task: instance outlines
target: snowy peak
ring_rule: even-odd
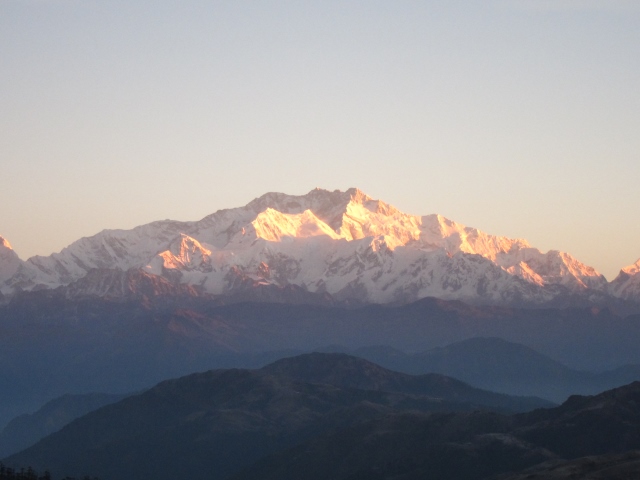
[[[268,241],[275,242],[279,242],[286,238],[305,238],[314,236],[325,235],[334,240],[341,238],[334,230],[316,216],[312,211],[308,209],[298,214],[290,214],[282,213],[272,208],[267,208],[266,210],[258,214],[256,218],[251,224],[257,238],[261,238]]]
[[[201,241],[219,248],[223,248],[231,242],[236,243],[239,235],[244,236],[252,227],[252,222],[264,223],[269,214],[263,215],[261,219],[256,218],[268,210],[272,210],[284,215],[298,215],[308,210],[320,220],[330,227],[335,233],[340,226],[345,209],[356,189],[351,189],[346,192],[315,189],[305,195],[290,195],[274,192],[265,194],[253,200],[243,207],[220,210],[200,220],[188,233],[193,236],[197,236]],[[278,230],[277,226],[273,227]]]
[[[355,194],[353,200],[346,205],[338,231],[346,240],[355,240],[367,237],[384,236],[394,236],[401,244],[406,244],[419,238],[419,222],[418,217],[400,212],[396,208],[377,200],[373,200],[366,196]]]
[[[169,249],[158,254],[162,261],[162,266],[166,269],[172,269],[181,270],[206,269],[210,268],[211,258],[211,250],[204,247],[195,239],[182,233],[170,244]]]
[[[592,267],[586,265],[567,253],[553,250],[548,252],[547,256],[551,265],[548,269],[550,272],[549,276],[554,275],[554,272],[559,272],[556,276],[557,280],[553,283],[567,284],[574,281],[584,288],[593,288],[597,289],[606,287],[607,282],[604,276],[600,274]],[[552,281],[549,277],[547,281]]]
[[[349,205],[361,205],[371,212],[390,215],[399,211],[393,207],[378,200],[375,200],[357,188],[351,188],[343,192],[339,190],[331,191],[317,188],[304,195],[297,196],[271,192],[253,200],[245,207],[255,213],[259,213],[269,208],[288,214],[296,214],[309,210],[335,230],[339,228],[342,217],[348,209]]]
[[[92,269],[116,269],[124,271],[143,266],[160,251],[167,249],[168,245],[183,231],[188,227],[189,223],[165,221],[140,226],[130,230],[105,230],[91,237],[81,238],[59,252],[47,257],[35,256],[26,261],[25,286],[31,288],[38,286],[53,288],[71,283],[85,276]]]
[[[615,296],[627,300],[640,299],[640,259],[633,264],[622,269],[619,274],[609,285],[609,291]]]
[[[371,199],[358,189],[352,188],[344,192],[338,190],[329,191],[317,188],[305,195],[296,196],[272,192],[251,201],[245,208],[257,214],[270,208],[286,214],[298,214],[308,210],[335,230],[339,228],[344,211],[350,202],[362,202]]]
[[[9,242],[4,237],[0,236],[0,285],[8,280],[17,273],[22,263],[18,256],[12,248]]]
[[[0,235],[0,251],[2,251],[4,249],[13,251],[13,250],[9,242],[4,237]]]
[[[626,267],[621,270],[621,272],[631,276],[640,273],[640,258],[637,262],[632,265]]]
[[[511,272],[524,278],[539,284],[557,284],[565,286],[571,290],[592,289],[602,290],[606,288],[607,280],[593,268],[580,262],[569,254],[553,250],[543,254],[539,249],[528,247],[526,248],[516,248],[502,253],[496,257],[496,263]]]
[[[436,214],[420,217],[420,239],[425,244],[443,248],[452,254],[460,252],[480,255],[493,261],[501,254],[530,247],[525,240],[493,236],[473,228],[458,223]]]

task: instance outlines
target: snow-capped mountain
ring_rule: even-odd
[[[622,269],[616,278],[610,283],[609,288],[612,295],[627,300],[635,300],[640,299],[640,258],[636,263]]]
[[[105,230],[94,236],[80,239],[59,252],[47,257],[36,256],[22,263],[4,240],[0,250],[0,290],[6,294],[17,291],[71,285],[69,292],[116,296],[137,279],[158,279],[155,284],[162,292],[169,285],[211,295],[231,295],[241,287],[285,287],[330,296],[335,299],[377,303],[406,302],[429,296],[485,303],[512,304],[517,303],[544,304],[564,295],[605,295],[610,288],[603,276],[566,253],[552,251],[544,253],[532,247],[524,240],[493,236],[436,215],[417,216],[404,213],[389,204],[371,198],[359,190],[331,191],[316,189],[303,196],[268,193],[239,208],[220,210],[196,222],[158,221],[129,230]],[[123,275],[118,272],[137,271],[138,275]],[[626,289],[612,289],[617,294]]]
[[[17,255],[13,250],[9,242],[0,235],[0,285],[1,285],[15,275],[18,271],[22,263]]]

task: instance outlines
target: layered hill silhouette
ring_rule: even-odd
[[[263,456],[286,448],[325,432],[395,412],[409,411],[416,412],[490,410],[505,411],[526,410],[549,403],[539,399],[507,396],[479,390],[455,380],[437,375],[411,376],[389,371],[364,360],[340,354],[322,354],[316,353],[279,361],[260,370],[215,370],[164,382],[145,392],[104,407],[78,419],[24,451],[4,460],[8,465],[28,465],[41,470],[47,468],[55,475],[81,475],[89,472],[107,480],[111,478],[192,478],[225,478]],[[315,371],[314,378],[300,379]]]
[[[560,403],[573,394],[593,394],[629,383],[640,378],[640,365],[629,365],[598,373],[573,369],[524,345],[495,337],[476,337],[414,354],[408,354],[393,348],[382,346],[364,347],[347,352],[394,370],[415,374],[430,372],[442,374],[456,378],[475,386],[489,390],[518,395],[537,395]]]
[[[26,450],[3,460],[5,464],[51,470],[53,476],[90,474],[106,479],[166,478],[260,480],[291,478],[326,479],[402,479],[436,478],[480,480],[498,478],[571,478],[570,474],[611,472],[634,475],[639,473],[636,449],[640,449],[640,381],[593,396],[572,396],[559,407],[533,409],[522,413],[506,413],[505,409],[528,409],[542,404],[536,399],[508,397],[476,389],[452,379],[436,375],[413,376],[392,372],[367,361],[342,354],[315,353],[283,359],[256,370],[214,370],[164,382],[147,391],[99,409],[80,418]]]
[[[124,393],[144,389],[162,380],[212,368],[259,367],[284,356],[315,350],[326,345],[341,345],[345,352],[357,352],[361,348],[382,345],[397,350],[406,356],[405,366],[384,360],[380,355],[358,354],[408,373],[438,372],[460,378],[479,387],[511,393],[535,395],[561,402],[569,393],[592,393],[637,379],[640,356],[640,316],[622,316],[611,311],[588,308],[562,309],[523,309],[473,306],[435,299],[424,299],[412,304],[396,306],[371,305],[355,308],[316,305],[265,303],[220,304],[209,299],[179,296],[140,300],[69,299],[50,291],[25,293],[0,309],[0,426],[19,414],[35,411],[46,402],[67,393],[111,392]],[[497,337],[522,346],[514,348],[498,342],[460,344],[461,350],[432,350],[476,337]],[[526,346],[569,367],[572,371],[527,351]],[[575,371],[610,371],[600,377]],[[479,373],[480,365],[488,369]],[[431,351],[427,356],[417,354]]]
[[[609,372],[595,373],[573,370],[527,347],[500,339],[479,337],[466,340],[418,354],[408,354],[390,347],[364,347],[350,351],[351,355],[363,358],[392,370],[416,375],[428,373],[436,373],[462,380],[468,384],[483,389],[513,395],[537,396],[561,403],[573,392],[584,394],[595,393],[640,379],[639,366],[627,366]],[[97,402],[111,402],[122,396],[88,394],[84,395],[66,395],[50,402],[33,414],[24,414],[11,421],[0,434],[0,457],[13,453],[34,443],[79,416],[98,406]],[[353,368],[351,377],[346,370],[341,372],[342,386],[420,393],[425,393],[411,384],[417,384],[414,376],[384,375],[375,365],[369,377],[366,370]],[[276,372],[286,368],[288,375],[300,380],[335,384],[339,378],[322,378],[330,372],[316,369],[317,362],[298,362],[295,370],[291,369],[286,360],[264,368]],[[260,355],[232,356],[217,359],[229,364],[260,365],[280,356],[286,356],[287,352],[272,352]],[[439,389],[438,382],[444,379],[446,388],[451,388],[456,383],[445,377],[432,375],[432,382],[429,386],[431,394]],[[339,352],[341,347],[333,346],[321,350]]]

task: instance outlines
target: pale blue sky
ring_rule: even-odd
[[[635,0],[333,1],[195,1],[0,0],[0,234],[7,238],[21,258],[58,251],[75,240],[107,228],[129,228],[158,219],[196,220],[218,209],[239,206],[271,190],[300,195],[316,187],[345,189],[354,186],[411,214],[437,213],[493,234],[526,238],[535,247],[567,251],[611,278],[640,257],[640,2]]]

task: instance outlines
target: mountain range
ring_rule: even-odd
[[[296,196],[270,192],[239,208],[220,210],[198,221],[158,221],[129,230],[106,230],[73,243],[58,253],[21,260],[6,239],[0,237],[0,291],[6,300],[19,292],[46,289],[59,289],[68,297],[96,296],[123,299],[135,294],[213,296],[233,301],[251,300],[333,304],[406,303],[425,297],[461,300],[467,303],[522,306],[606,305],[638,311],[640,303],[640,262],[625,268],[611,283],[595,270],[566,253],[555,251],[541,252],[524,240],[494,236],[434,214],[421,216],[407,214],[356,189],[333,191],[316,189],[305,195]]]

